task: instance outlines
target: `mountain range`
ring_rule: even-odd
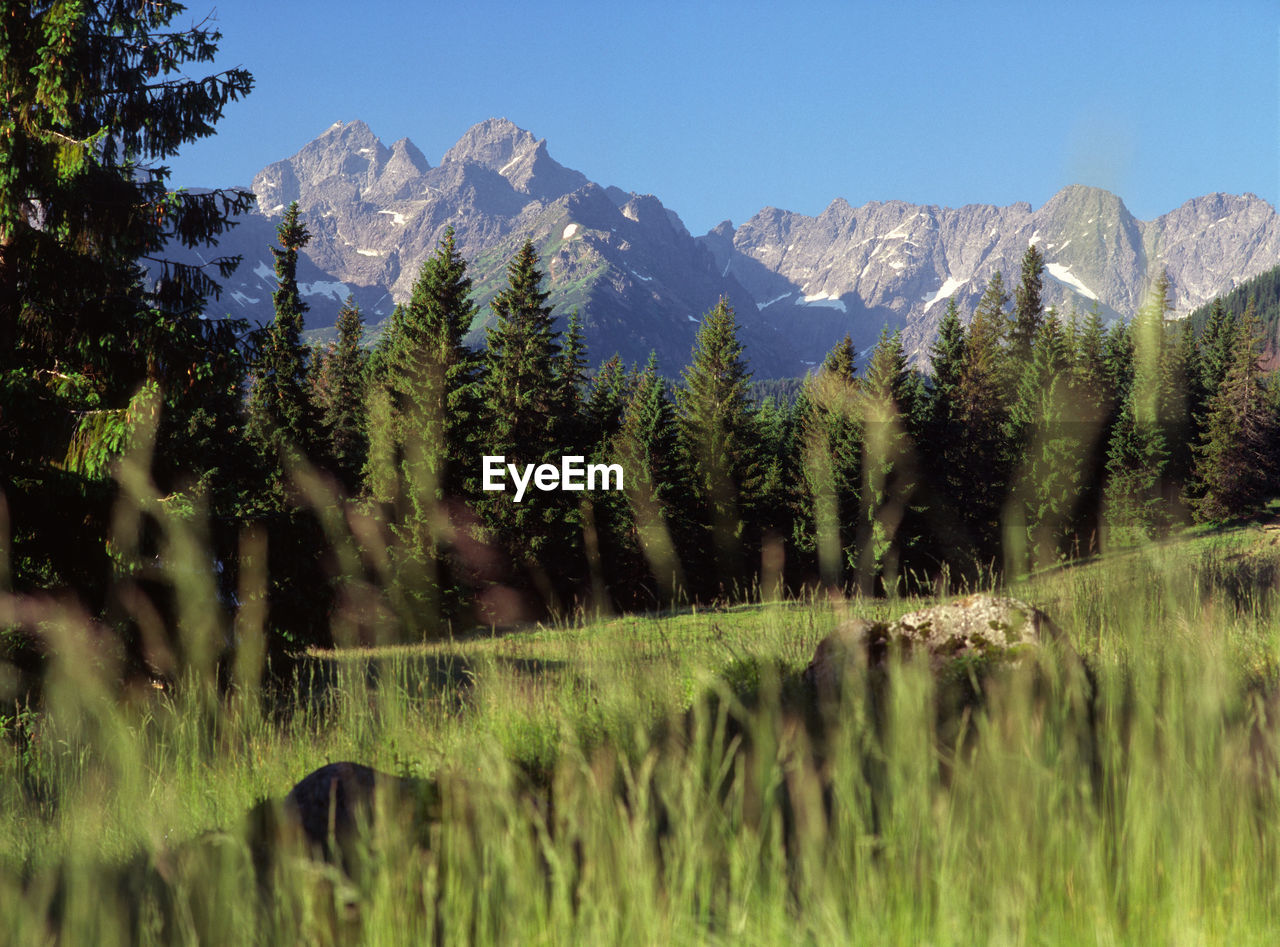
[[[527,237],[537,246],[558,317],[577,308],[583,317],[590,360],[596,364],[614,354],[639,364],[654,350],[664,371],[674,376],[687,364],[702,315],[723,295],[734,305],[752,371],[759,378],[801,375],[848,332],[863,351],[873,345],[883,326],[902,330],[908,353],[923,364],[950,295],[967,319],[991,275],[1000,270],[1011,288],[1027,245],[1036,242],[1045,257],[1044,300],[1064,314],[1097,306],[1106,318],[1129,318],[1162,270],[1170,276],[1175,313],[1182,315],[1280,261],[1280,215],[1262,198],[1218,193],[1195,198],[1150,222],[1135,219],[1117,195],[1080,185],[1066,187],[1040,208],[973,204],[956,209],[891,201],[852,206],[838,198],[816,217],[768,207],[737,227],[728,221],[697,237],[658,198],[593,182],[552,159],[545,141],[501,118],[475,124],[433,167],[407,137],[387,148],[364,122],[336,123],[292,156],[264,167],[252,181],[257,207],[223,238],[218,252],[242,254],[245,261],[208,311],[268,321],[275,280],[268,247],[275,245],[275,226],[289,202],[297,200],[312,237],[299,262],[299,286],[310,306],[307,327],[322,338],[349,292],[374,327],[408,296],[419,269],[449,225],[469,265],[481,311],[472,331],[476,343],[491,317],[486,303],[505,282],[507,263]]]

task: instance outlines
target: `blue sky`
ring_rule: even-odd
[[[699,234],[727,217],[738,225],[767,204],[814,215],[839,196],[853,204],[894,199],[945,205],[1026,201],[1038,207],[1066,184],[1086,183],[1115,191],[1138,218],[1150,219],[1208,191],[1253,192],[1276,205],[1280,199],[1280,5],[1273,0],[1143,3],[721,3],[503,3],[261,2],[189,0],[183,22],[214,10],[223,39],[218,66],[243,65],[256,75],[254,94],[229,108],[215,137],[190,146],[172,164],[176,186],[246,185],[261,166],[292,154],[334,122],[362,118],[387,144],[407,135],[433,163],[475,122],[501,115],[547,140],[552,156],[595,181],[657,196]]]

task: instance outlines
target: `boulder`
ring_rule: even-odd
[[[962,657],[1007,661],[1038,652],[1046,640],[1065,641],[1060,630],[1043,611],[1014,598],[977,594],[915,611],[890,622],[870,622],[861,618],[850,618],[820,642],[804,674],[804,680],[820,694],[833,695],[852,666],[884,667],[891,652],[905,655],[925,652],[935,673]]]
[[[367,825],[372,819],[376,800],[382,800],[385,804],[424,803],[434,787],[428,781],[412,779],[387,774],[358,763],[343,761],[322,766],[301,779],[284,798],[285,817],[300,827],[308,842],[329,853],[331,838],[341,843],[350,839],[361,824]]]

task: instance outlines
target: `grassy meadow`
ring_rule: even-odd
[[[588,618],[419,646],[309,654],[289,693],[259,694],[249,682],[218,692],[194,673],[172,688],[119,691],[109,653],[86,622],[48,605],[47,634],[63,646],[52,657],[42,713],[18,706],[4,717],[0,785],[0,942],[19,944],[292,943],[1273,943],[1280,920],[1280,701],[1277,697],[1279,532],[1253,525],[1197,534],[1030,577],[1005,590],[1043,607],[1066,631],[1083,661],[970,676],[977,698],[949,706],[925,667],[895,664],[876,687],[857,680],[815,726],[800,707],[800,675],[818,641],[848,613],[883,619],[922,606],[924,599],[771,602],[643,617]],[[325,762],[347,759],[422,781],[437,802],[432,812],[381,806],[343,870],[291,848],[265,863],[247,812]]]

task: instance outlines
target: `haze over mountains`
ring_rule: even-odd
[[[489,318],[487,300],[504,284],[506,264],[527,236],[537,245],[558,317],[580,309],[593,364],[616,354],[641,364],[652,349],[669,375],[687,364],[700,318],[724,294],[737,312],[752,369],[758,378],[801,375],[849,331],[860,349],[870,348],[884,326],[903,329],[907,350],[923,360],[952,293],[967,319],[992,273],[1000,269],[1011,286],[1028,242],[1036,242],[1046,257],[1045,301],[1065,313],[1097,305],[1107,317],[1130,317],[1162,269],[1171,277],[1175,310],[1182,314],[1280,261],[1280,215],[1259,197],[1218,194],[1197,197],[1153,221],[1135,220],[1118,197],[1098,188],[1066,187],[1042,207],[969,205],[956,209],[889,201],[854,207],[838,198],[816,217],[768,207],[735,228],[729,221],[696,238],[658,198],[599,184],[553,160],[546,143],[502,118],[474,125],[434,166],[406,137],[387,148],[364,122],[336,123],[290,158],[266,166],[251,183],[259,204],[222,242],[221,251],[243,254],[245,261],[210,310],[265,321],[272,317],[274,227],[289,202],[296,199],[313,236],[298,270],[301,288],[309,303],[308,328],[330,327],[347,292],[353,293],[372,326],[408,296],[419,267],[450,224],[469,263],[482,309],[475,331]]]

